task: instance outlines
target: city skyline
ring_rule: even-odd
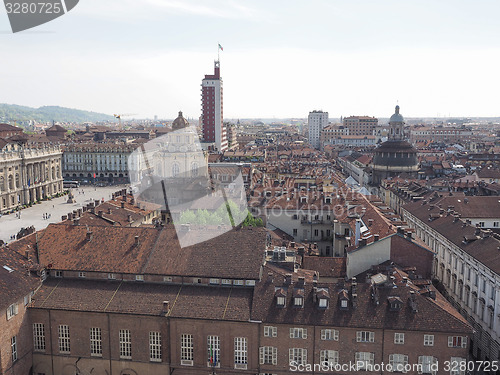
[[[315,1],[306,4],[296,1],[283,4],[258,1],[248,5],[238,1],[185,2],[149,0],[138,3],[130,1],[101,3],[95,0],[82,2],[70,13],[38,28],[16,34],[11,34],[6,12],[0,19],[0,36],[8,56],[3,62],[2,82],[7,89],[0,96],[0,102],[31,106],[56,105],[107,113],[134,113],[139,117],[173,118],[180,109],[189,118],[200,117],[200,81],[217,58],[218,42],[225,48],[220,54],[221,74],[224,84],[224,118],[306,118],[309,111],[320,109],[329,112],[332,118],[352,115],[389,116],[398,101],[405,117],[478,117],[499,116],[495,111],[496,97],[494,89],[500,82],[500,77],[492,74],[500,50],[495,43],[500,30],[494,17],[500,5],[492,1],[466,2],[419,3],[387,1],[375,4],[365,1],[350,3]]]

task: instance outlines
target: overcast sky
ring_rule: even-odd
[[[386,0],[251,0],[80,0],[79,4],[67,14],[51,22],[28,31],[12,34],[4,7],[0,17],[0,37],[2,49],[0,102],[32,106],[56,105],[107,113],[135,113],[135,117],[158,116],[173,119],[180,109],[189,118],[200,116],[200,84],[204,74],[212,73],[218,42],[225,48],[220,54],[224,91],[224,114],[226,118],[271,117],[307,117],[309,110],[320,109],[330,112],[330,117],[356,115],[391,116],[398,100],[403,116],[499,116],[500,4],[499,0]]]

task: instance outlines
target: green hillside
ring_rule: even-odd
[[[5,104],[0,104],[0,122],[11,122],[15,121],[19,123],[32,120],[38,122],[49,122],[53,121],[60,122],[78,122],[76,123],[113,120],[114,116],[105,114],[87,111],[55,106],[45,106],[38,108],[33,108],[24,106]]]

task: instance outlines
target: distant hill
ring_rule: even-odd
[[[53,121],[62,122],[78,122],[76,123],[113,120],[114,116],[105,114],[87,111],[55,106],[45,106],[37,108],[16,105],[4,104],[0,103],[0,122],[22,122],[32,120],[38,122],[49,122]]]

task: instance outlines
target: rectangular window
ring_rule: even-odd
[[[260,364],[264,364],[277,365],[277,347],[264,346],[259,348],[259,352]]]
[[[418,373],[421,374],[430,374],[435,375],[437,371],[437,359],[432,356],[419,356],[418,359],[419,369]]]
[[[84,272],[79,272],[78,275],[78,277],[83,278],[85,278],[86,277],[86,273]]]
[[[297,236],[298,232],[298,231],[295,227],[293,230],[293,236]]]
[[[366,370],[367,370],[369,366],[373,366],[374,364],[374,353],[368,352],[356,352],[355,355],[355,362],[357,366],[357,369]]]
[[[59,348],[59,352],[62,353],[70,353],[70,339],[69,326],[67,325],[59,325],[58,329],[59,339],[58,337]]]
[[[135,278],[136,281],[144,281],[144,275],[136,275]]]
[[[222,285],[232,285],[232,280],[228,279],[222,279]]]
[[[112,280],[116,279],[116,274],[112,273],[108,273],[108,279]]]
[[[277,337],[277,327],[269,326],[264,326],[264,337]]]
[[[338,341],[339,339],[339,331],[334,329],[322,329],[321,332],[321,340],[329,340]]]
[[[219,283],[219,279],[217,278],[210,278],[209,283],[214,285],[218,285]]]
[[[208,367],[220,367],[220,340],[219,336],[207,336],[207,363]]]
[[[389,357],[389,364],[392,366],[393,372],[406,373],[405,366],[409,365],[408,364],[408,356],[403,354],[390,354]]]
[[[244,285],[244,281],[242,280],[234,280],[234,285],[239,286],[240,286]]]
[[[34,347],[34,351],[45,351],[45,341],[44,324],[42,323],[34,323],[33,326]]]
[[[434,335],[424,335],[424,346],[434,346]]]
[[[7,308],[7,320],[9,320],[14,316],[18,314],[18,304],[16,303],[12,304]]]
[[[467,337],[465,336],[448,336],[448,347],[461,348],[466,348],[467,346]]]
[[[307,339],[307,329],[303,328],[290,328],[290,338],[296,338],[303,339]]]
[[[289,362],[290,366],[295,365],[305,365],[307,362],[307,349],[303,348],[290,348],[289,351]]]
[[[56,271],[54,271],[54,276],[57,278],[61,278],[62,276],[62,271],[58,270]]]
[[[102,356],[102,333],[101,328],[95,327],[91,328],[90,329],[90,352],[91,356]]]
[[[339,353],[338,351],[330,350],[321,350],[320,353],[320,364],[329,366],[330,365],[337,365],[339,361]]]
[[[248,359],[248,354],[247,337],[234,337],[234,361],[235,369],[243,369],[243,370],[247,369]]]
[[[404,333],[395,333],[394,336],[394,343],[397,344],[404,344]]]
[[[150,361],[155,362],[161,362],[162,358],[161,349],[161,336],[160,332],[156,332],[152,331],[153,332],[149,332],[149,339],[150,357]]]
[[[11,339],[11,354],[12,362],[18,361],[17,360],[17,336],[13,336]]]
[[[188,365],[192,366],[193,364],[193,353],[194,355],[193,346],[193,335],[189,334],[182,334],[181,337],[181,365]]]
[[[359,342],[374,342],[374,332],[366,331],[357,331],[356,336],[356,341]]]
[[[119,338],[120,358],[123,359],[131,359],[131,339],[130,330],[120,330],[119,333]]]
[[[465,358],[455,357],[451,357],[450,364],[450,375],[465,375],[465,370],[467,366]]]

